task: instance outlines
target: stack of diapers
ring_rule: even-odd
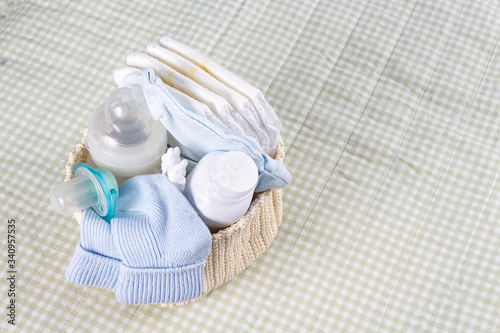
[[[180,43],[169,37],[164,37],[160,39],[160,45],[154,44],[147,45],[147,54],[138,52],[130,53],[127,58],[127,64],[132,67],[123,67],[115,70],[115,80],[119,84],[124,77],[136,70],[148,68],[152,69],[163,82],[172,87],[183,95],[182,100],[193,99],[203,104],[208,110],[198,105],[194,106],[192,111],[202,114],[210,114],[210,120],[228,132],[237,135],[243,135],[250,144],[260,146],[263,152],[274,158],[281,128],[281,123],[274,110],[265,99],[259,90],[200,53],[187,46]]]
[[[260,192],[272,188],[283,188],[291,182],[291,176],[282,162],[274,161],[281,123],[275,112],[259,90],[200,53],[187,46],[180,43],[169,37],[162,37],[159,45],[153,44],[147,45],[147,53],[134,52],[127,56],[128,67],[121,67],[115,70],[114,77],[119,86],[138,86],[142,88],[153,117],[161,121],[167,129],[169,137],[169,145],[179,147],[183,158],[187,160],[191,170],[200,159],[208,153],[215,150],[223,151],[236,150],[246,153],[255,161],[259,172],[259,180],[256,191]]]

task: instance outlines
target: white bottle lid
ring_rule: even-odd
[[[221,155],[213,165],[209,174],[211,185],[216,193],[225,199],[230,200],[240,200],[250,195],[252,195],[257,184],[258,178],[258,171],[255,163],[247,154],[237,151],[230,151]]]

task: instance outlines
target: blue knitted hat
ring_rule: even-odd
[[[114,290],[119,273],[119,269],[121,260],[113,242],[110,224],[97,214],[92,208],[84,210],[81,222],[81,238],[73,257],[66,272],[66,276],[69,281],[80,284],[101,287],[110,290]]]
[[[115,218],[111,219],[111,226],[114,244],[121,259],[120,270],[115,288],[117,301],[128,304],[163,303],[181,302],[200,296],[203,290],[203,272],[206,258],[211,250],[211,235],[207,227],[184,196],[172,182],[163,174],[136,176],[123,184],[120,190]]]

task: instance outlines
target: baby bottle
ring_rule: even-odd
[[[86,144],[92,159],[97,166],[105,168],[118,177],[131,177],[137,175],[158,172],[161,161],[161,157],[167,146],[167,133],[165,128],[162,124],[151,117],[145,97],[140,87],[119,87],[108,98],[94,113],[89,123]]]
[[[204,156],[193,169],[186,179],[185,196],[211,231],[215,232],[230,225],[235,222],[245,214],[249,208],[258,179],[258,170],[253,160],[247,155],[238,151],[214,151]]]

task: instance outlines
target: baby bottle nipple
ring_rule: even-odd
[[[152,173],[155,168],[159,167],[160,162],[167,145],[167,135],[166,130],[162,124],[151,117],[146,99],[140,87],[119,87],[108,98],[94,113],[89,124],[86,146],[90,153],[93,160],[98,166],[106,168],[116,176],[125,177],[130,177],[141,174]]]
[[[74,170],[74,178],[63,183],[53,186],[50,191],[50,199],[53,209],[57,212],[63,214],[69,214],[73,212],[91,207],[101,216],[107,221],[114,217],[118,193],[118,186],[115,178],[109,171],[103,168],[99,168],[93,169],[85,163],[77,163]]]
[[[107,100],[105,105],[104,116],[106,121],[109,126],[104,127],[105,133],[119,145],[126,146],[133,146],[144,142],[150,137],[152,129],[152,123],[148,108],[143,94],[139,90],[126,87],[122,87],[114,91]]]

